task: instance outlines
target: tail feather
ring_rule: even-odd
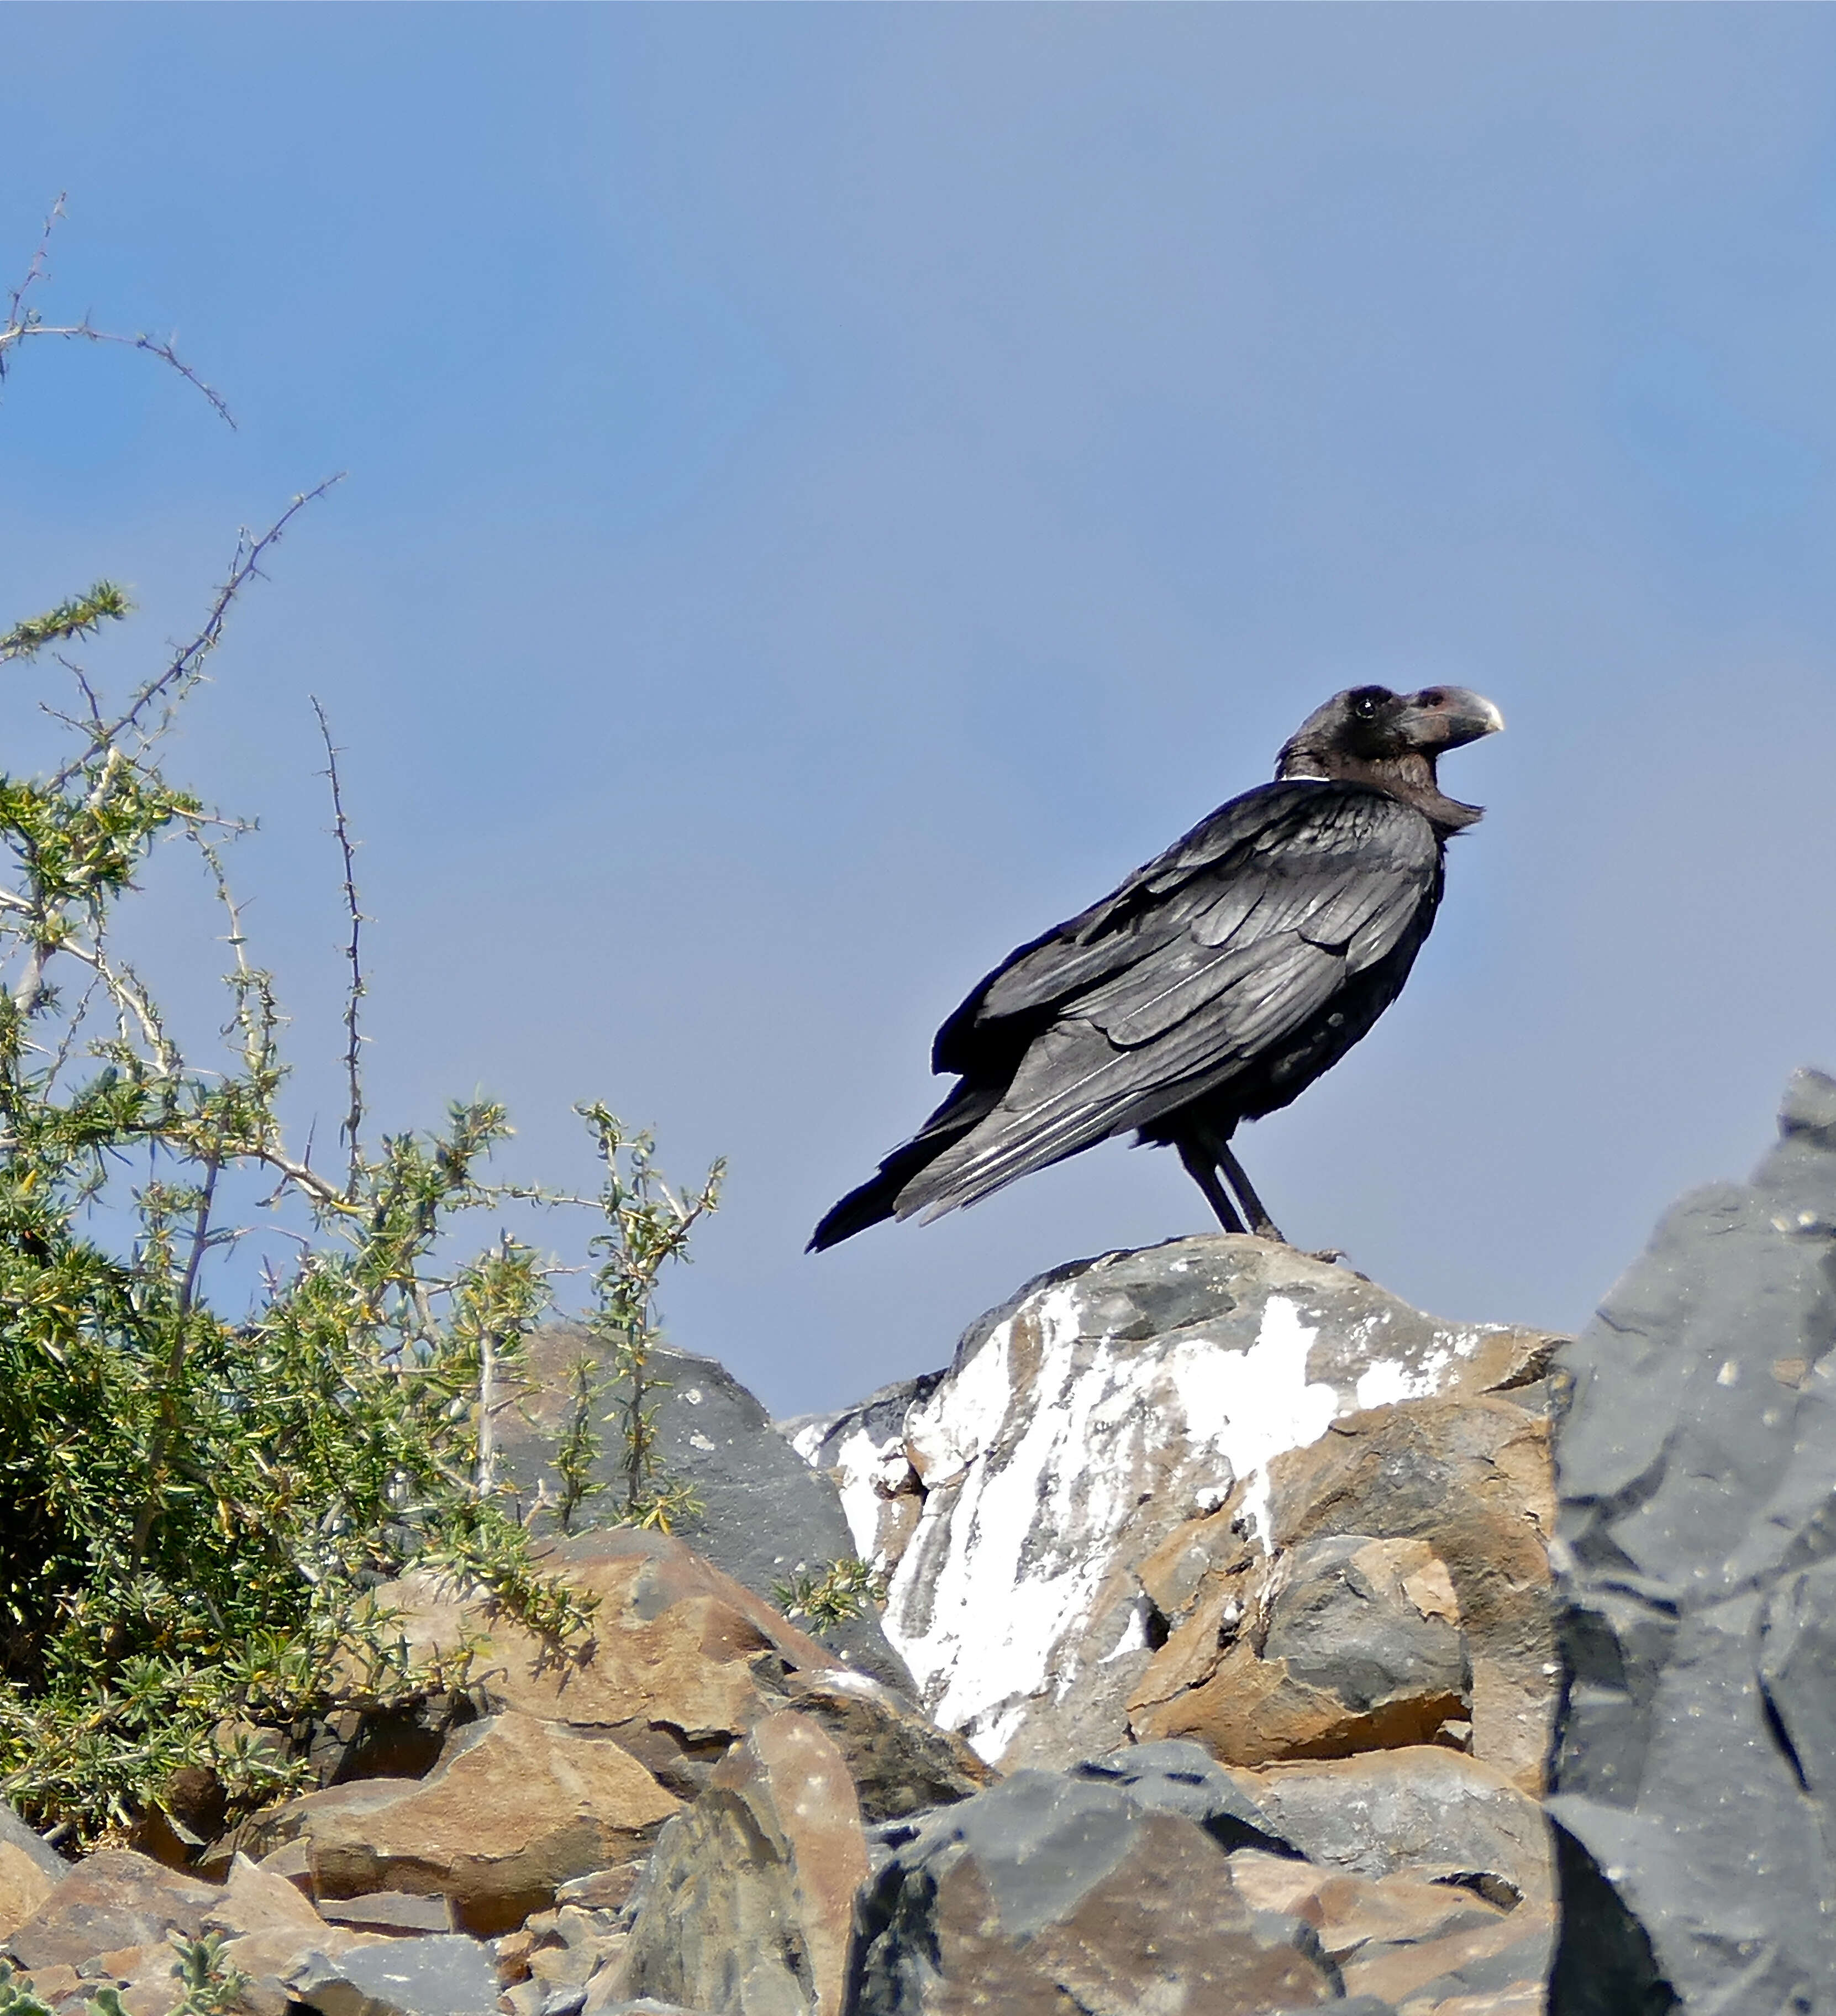
[[[901,1145],[885,1158],[875,1175],[841,1199],[820,1222],[805,1250],[823,1251],[899,1212],[901,1192],[935,1160],[972,1131],[997,1104],[1005,1088],[999,1084],[959,1084],[911,1140]]]

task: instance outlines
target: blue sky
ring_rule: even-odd
[[[0,13],[0,268],[23,267],[49,198],[70,192],[46,307],[178,335],[241,422],[235,434],[144,358],[38,346],[0,402],[0,533],[8,614],[38,609],[102,571],[132,584],[143,612],[95,661],[119,680],[194,624],[235,531],[333,470],[349,476],[278,551],[180,738],[178,768],[214,799],[264,820],[235,863],[255,936],[294,1010],[298,1124],[336,1130],[338,885],[307,695],[324,699],[344,748],[372,929],[372,1092],[388,1125],[425,1121],[475,1088],[508,1100],[520,1129],[506,1167],[569,1181],[587,1173],[572,1100],[595,1096],[658,1129],[669,1168],[730,1157],[728,1202],[667,1301],[677,1341],[723,1357],[781,1411],[817,1407],[942,1362],[975,1314],[1059,1260],[1205,1228],[1204,1206],[1170,1156],[1108,1147],[934,1227],[882,1229],[820,1258],[799,1251],[814,1218],[929,1109],[929,1034],[980,973],[1267,771],[1285,733],[1339,686],[1457,680],[1498,700],[1511,732],[1449,761],[1446,782],[1490,811],[1453,851],[1447,906],[1403,1002],[1339,1071],[1240,1145],[1283,1225],[1443,1314],[1578,1324],[1680,1190],[1748,1168],[1790,1067],[1836,1057],[1836,15],[1804,7],[13,7]],[[204,1031],[211,923],[174,863],[149,877],[147,956]],[[20,767],[35,759],[31,693],[0,713]]]

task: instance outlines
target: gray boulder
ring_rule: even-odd
[[[480,1942],[458,1934],[394,1939],[350,1950],[336,1960],[318,1958],[289,1984],[298,2002],[322,2016],[497,2016],[498,1985],[490,1948]]]
[[[1105,1758],[1083,1762],[1069,1775],[1074,1779],[1116,1786],[1143,1809],[1177,1813],[1199,1824],[1227,1852],[1244,1848],[1293,1858],[1301,1852],[1283,1835],[1265,1809],[1196,1743],[1170,1740],[1122,1748]]]
[[[1256,1910],[1237,1892],[1224,1850],[1194,1818],[1145,1802],[1119,1783],[1026,1770],[916,1827],[882,1864],[857,1903],[850,2016],[943,2016],[997,2008],[1006,2016],[1047,2016],[1072,2007],[1093,2016],[1138,2016],[1150,1989],[1156,2016],[1261,2016],[1267,2011],[1312,2007],[1341,1995],[1339,1977],[1302,1918]]]
[[[834,1482],[798,1458],[754,1395],[716,1360],[667,1348],[654,1352],[656,1458],[660,1472],[690,1481],[703,1509],[675,1528],[696,1551],[767,1602],[799,1575],[820,1575],[829,1564],[857,1553]],[[545,1327],[529,1340],[526,1380],[493,1410],[501,1474],[530,1494],[559,1492],[554,1455],[572,1410],[569,1369],[584,1356],[604,1381],[600,1345],[584,1327],[563,1323]],[[825,1628],[807,1625],[811,1634],[855,1667],[910,1694],[914,1683],[871,1615]],[[601,1397],[590,1413],[602,1445],[591,1474],[607,1491],[587,1502],[580,1523],[590,1525],[611,1503],[620,1462],[614,1431],[601,1420],[612,1401]]]
[[[1830,2007],[1836,1994],[1836,1080],[1801,1071],[1787,1088],[1778,1142],[1749,1185],[1716,1185],[1678,1203],[1586,1333],[1562,1354],[1574,1393],[1557,1438],[1567,1700],[1550,1805],[1562,1826],[1565,1928],[1553,1994],[1558,2016],[1604,2016],[1671,2006],[1756,2016]]]

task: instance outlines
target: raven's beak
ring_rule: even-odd
[[[1461,746],[1502,729],[1505,725],[1500,710],[1489,700],[1468,689],[1446,686],[1427,689],[1410,697],[1403,724],[1410,741],[1421,748],[1439,751]]]

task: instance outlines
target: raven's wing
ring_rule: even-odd
[[[1092,907],[1017,949],[979,984],[940,1029],[933,1049],[933,1070],[965,1073],[1049,1022],[1053,1014],[1087,989],[1176,944],[1206,909],[1212,913],[1203,929],[1209,942],[1223,943],[1268,892],[1266,864],[1295,849],[1306,855],[1327,799],[1336,806],[1349,796],[1361,802],[1380,796],[1361,787],[1292,779],[1256,787],[1218,809]]]
[[[1324,1010],[1346,982],[1398,946],[1439,898],[1441,844],[1426,818],[1410,807],[1362,785],[1298,782],[1263,787],[1227,805],[1090,911],[1017,953],[971,996],[939,1038],[945,1067],[968,1071],[1024,1039],[1017,1069],[997,1104],[900,1190],[896,1213],[953,1208],[1115,1133],[1143,1126],[1222,1086],[1287,1043]]]

